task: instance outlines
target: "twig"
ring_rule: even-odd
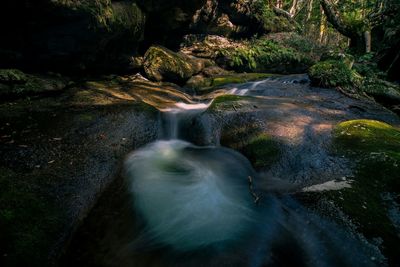
[[[254,200],[254,203],[257,204],[258,204],[261,197],[255,193],[255,191],[253,185],[253,180],[251,176],[248,176],[249,191]]]

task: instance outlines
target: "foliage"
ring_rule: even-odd
[[[274,12],[269,5],[267,1],[260,0],[256,0],[252,2],[252,10],[255,11],[253,15],[256,20],[260,22],[260,26],[263,32],[274,32],[291,31],[295,30],[298,25],[296,25],[295,21],[290,21],[286,18],[282,16],[277,16]]]
[[[24,83],[27,81],[27,77],[26,76],[22,71],[15,69],[0,69],[0,83],[7,84]]]
[[[354,71],[342,60],[328,60],[319,62],[310,68],[309,75],[311,80],[314,85],[328,88],[331,87],[336,87],[347,88],[356,87],[360,86],[361,80],[362,79],[358,73]]]
[[[276,42],[266,39],[254,39],[248,42],[247,42],[241,47],[226,49],[221,49],[220,52],[224,57],[228,59],[228,63],[230,68],[240,71],[247,71],[258,72],[273,71],[273,68],[280,64],[281,66],[288,65],[294,65],[299,64],[308,66],[312,64],[312,60],[306,55],[292,48],[282,46]]]

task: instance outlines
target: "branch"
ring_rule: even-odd
[[[286,11],[282,9],[278,8],[274,6],[273,5],[273,10],[276,15],[285,17],[286,18],[291,21],[293,20],[293,15]]]
[[[355,32],[348,24],[344,23],[339,12],[334,5],[328,0],[320,0],[320,3],[324,11],[328,21],[332,24],[335,29],[343,35],[351,39],[359,36],[359,33]]]

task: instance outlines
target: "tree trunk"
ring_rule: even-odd
[[[308,0],[307,5],[307,12],[306,19],[306,23],[311,19],[312,11],[313,4],[313,0]]]
[[[365,47],[365,51],[366,53],[370,53],[371,51],[371,31],[368,30],[364,32]]]
[[[292,17],[297,13],[298,5],[298,0],[293,0],[292,6],[289,11],[289,13],[290,13]]]
[[[327,19],[324,13],[324,10],[321,8],[320,28],[319,41],[321,44],[325,44],[326,42],[326,37],[327,23]]]

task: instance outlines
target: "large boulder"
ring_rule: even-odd
[[[135,55],[144,30],[145,16],[136,4],[126,1],[112,2],[108,0],[59,1],[49,0],[34,1],[30,0],[5,0],[0,11],[0,29],[2,33],[2,41],[0,45],[0,67],[22,67],[34,69],[56,69],[67,71],[122,69],[129,65],[131,56]]]
[[[204,64],[200,60],[196,60],[182,53],[176,53],[164,47],[160,46],[153,46],[149,48],[144,57],[144,69],[146,74],[149,79],[156,81],[167,81],[174,82],[178,84],[184,84],[189,78],[198,73],[204,68]]]

